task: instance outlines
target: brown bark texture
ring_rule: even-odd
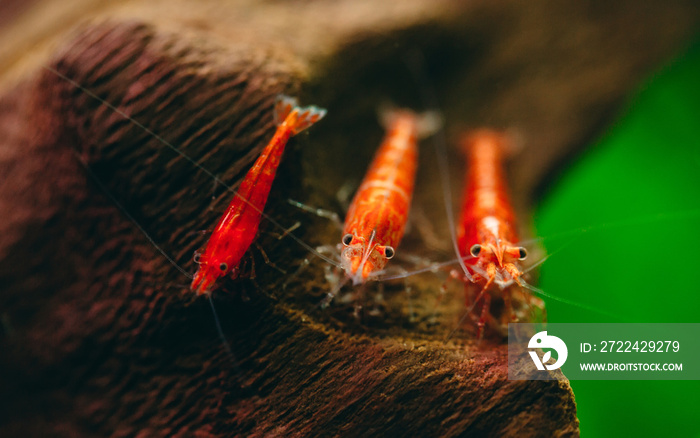
[[[54,3],[35,2],[0,23],[8,41],[26,41],[0,52],[0,212],[0,436],[578,436],[576,406],[568,381],[508,381],[505,340],[493,331],[478,345],[470,318],[446,341],[466,309],[460,285],[440,294],[446,273],[428,273],[343,292],[328,309],[318,305],[329,290],[325,264],[283,231],[298,222],[294,236],[312,246],[337,244],[341,235],[332,223],[289,205],[288,197],[342,213],[336,192],[359,181],[383,134],[375,112],[385,102],[422,110],[438,102],[444,116],[455,208],[463,176],[455,140],[464,129],[483,126],[512,129],[524,146],[508,165],[513,197],[526,230],[530,206],[567,163],[609,123],[625,97],[650,70],[682,48],[700,21],[700,10],[694,2],[601,2],[586,5],[548,1],[365,1],[103,2],[69,1],[61,19],[32,30],[12,23],[29,23]],[[245,278],[221,281],[212,298],[234,357],[219,340],[209,301],[192,297],[185,272],[194,271],[192,256],[233,196],[213,175],[234,188],[274,131],[272,105],[279,92],[299,96],[302,102],[328,108],[328,117],[289,144],[267,206],[258,241],[244,261]],[[411,271],[416,259],[448,260],[451,247],[437,163],[430,139],[423,144],[410,233],[400,247],[396,263]]]

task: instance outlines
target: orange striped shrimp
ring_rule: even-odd
[[[239,265],[244,255],[256,237],[262,214],[278,167],[287,142],[291,136],[295,135],[308,128],[325,116],[327,110],[312,106],[300,108],[295,99],[285,96],[280,96],[275,105],[275,116],[278,126],[274,135],[242,182],[238,191],[217,224],[203,252],[195,256],[195,261],[200,265],[191,282],[191,290],[199,296],[209,292],[217,279],[230,273],[235,278],[239,273]]]
[[[515,319],[512,306],[513,284],[524,288],[523,273],[520,262],[527,257],[527,249],[514,243],[518,241],[515,216],[510,201],[502,167],[503,156],[510,141],[504,134],[488,130],[478,130],[465,137],[462,144],[467,160],[468,173],[467,174],[460,221],[457,227],[457,245],[469,272],[465,272],[465,279],[481,287],[474,300],[474,306],[483,295],[482,311],[478,324],[477,337],[481,337],[490,309],[491,295],[486,292],[495,284],[501,289],[505,307],[504,316]],[[526,301],[539,300],[527,294]]]
[[[418,116],[413,112],[406,110],[395,111],[390,117],[388,131],[350,205],[344,225],[342,243],[345,247],[341,254],[341,264],[347,275],[355,285],[366,282],[372,273],[383,269],[389,259],[393,258],[405,231],[415,180],[418,153],[417,142]]]
[[[341,265],[346,274],[346,280],[351,279],[354,285],[362,284],[383,270],[388,260],[393,258],[405,231],[414,188],[418,156],[417,140],[419,136],[428,136],[440,126],[441,120],[436,113],[430,112],[420,115],[406,109],[382,111],[382,118],[387,129],[387,133],[349,207],[343,229],[341,260]]]

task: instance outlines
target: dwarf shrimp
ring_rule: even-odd
[[[395,256],[396,250],[404,235],[413,193],[418,162],[418,138],[434,131],[440,123],[438,115],[431,112],[420,115],[406,109],[382,110],[381,117],[386,127],[386,134],[349,206],[344,223],[340,248],[340,270],[344,271],[344,278],[340,280],[338,274],[332,275],[332,289],[322,304],[327,305],[344,284],[350,281],[356,286],[365,284],[368,280],[376,279],[383,274],[387,262]],[[322,216],[334,218],[340,224],[336,215],[320,210],[309,209],[302,204],[294,202],[298,207],[313,211]],[[404,272],[402,279],[412,274]]]
[[[220,219],[203,252],[197,255],[196,262],[200,265],[192,281],[191,289],[199,295],[209,292],[212,286],[217,279],[230,273],[234,277],[238,275],[240,261],[257,234],[262,212],[266,202],[283,152],[288,139],[307,128],[325,116],[326,110],[313,106],[300,108],[295,99],[280,95],[275,106],[275,118],[278,123],[277,131],[246,176],[224,215]]]
[[[490,310],[492,297],[488,291],[494,284],[500,288],[505,307],[502,320],[515,320],[512,301],[515,285],[519,286],[521,294],[524,281],[522,278],[523,270],[519,263],[527,258],[527,250],[523,247],[515,244],[519,240],[517,235],[515,217],[509,198],[502,168],[502,161],[510,140],[504,134],[484,129],[472,132],[462,140],[463,150],[467,157],[467,172],[460,220],[457,226],[457,243],[461,257],[464,257],[467,269],[463,272],[468,296],[471,282],[481,289],[475,294],[474,305],[483,297],[482,307],[478,325],[477,337],[481,338]],[[523,298],[527,306],[535,305],[535,298],[528,295]]]
[[[389,117],[387,133],[350,205],[344,224],[342,243],[345,247],[341,254],[341,262],[346,274],[355,285],[366,282],[373,272],[383,269],[387,261],[394,257],[396,248],[403,237],[414,188],[418,154],[417,141],[417,130],[418,118],[413,112],[406,110],[394,111]]]

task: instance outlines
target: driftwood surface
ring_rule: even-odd
[[[278,436],[577,436],[579,428],[573,394],[567,382],[507,381],[506,347],[495,333],[476,346],[470,321],[449,341],[445,341],[465,309],[459,286],[439,299],[444,273],[368,286],[354,301],[363,305],[358,319],[347,293],[326,310],[317,305],[328,290],[323,263],[312,258],[309,267],[293,275],[310,253],[266,219],[258,240],[272,264],[256,248],[244,265],[255,277],[222,282],[213,299],[235,356],[233,363],[218,337],[208,302],[187,293],[187,279],[151,243],[135,221],[162,250],[187,271],[193,271],[192,253],[207,241],[200,231],[212,226],[232,196],[193,162],[230,184],[238,183],[274,130],[271,107],[276,94],[284,92],[329,109],[328,117],[289,145],[266,211],[285,228],[301,222],[294,235],[313,246],[338,242],[341,234],[332,224],[287,205],[287,197],[342,212],[336,193],[346,183],[358,182],[382,135],[375,110],[384,102],[424,109],[433,87],[445,117],[455,193],[462,179],[461,159],[453,141],[463,129],[485,125],[515,129],[525,148],[509,165],[513,197],[524,217],[548,180],[608,123],[640,79],[681,48],[700,20],[700,11],[694,2],[605,2],[584,6],[572,2],[330,1],[101,3],[77,0],[65,3],[59,19],[46,19],[57,3],[36,1],[2,25],[2,64],[0,116],[0,436]],[[414,205],[416,220],[399,251],[435,260],[448,260],[450,248],[437,165],[429,142],[425,142]]]

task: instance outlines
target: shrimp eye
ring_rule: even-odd
[[[388,259],[392,259],[395,255],[395,251],[393,247],[389,246],[385,246],[385,257],[388,261]]]
[[[228,269],[228,265],[225,263],[221,263],[219,266],[220,270],[223,272],[224,272]]]
[[[348,246],[350,245],[354,237],[353,234],[347,233],[349,234],[344,235],[342,239],[342,241],[343,245]]]
[[[527,251],[524,247],[520,247],[518,248],[519,252],[519,260],[525,260],[527,256]]]
[[[480,253],[482,248],[481,245],[477,244],[474,244],[470,249],[470,253],[473,257],[477,257]]]

